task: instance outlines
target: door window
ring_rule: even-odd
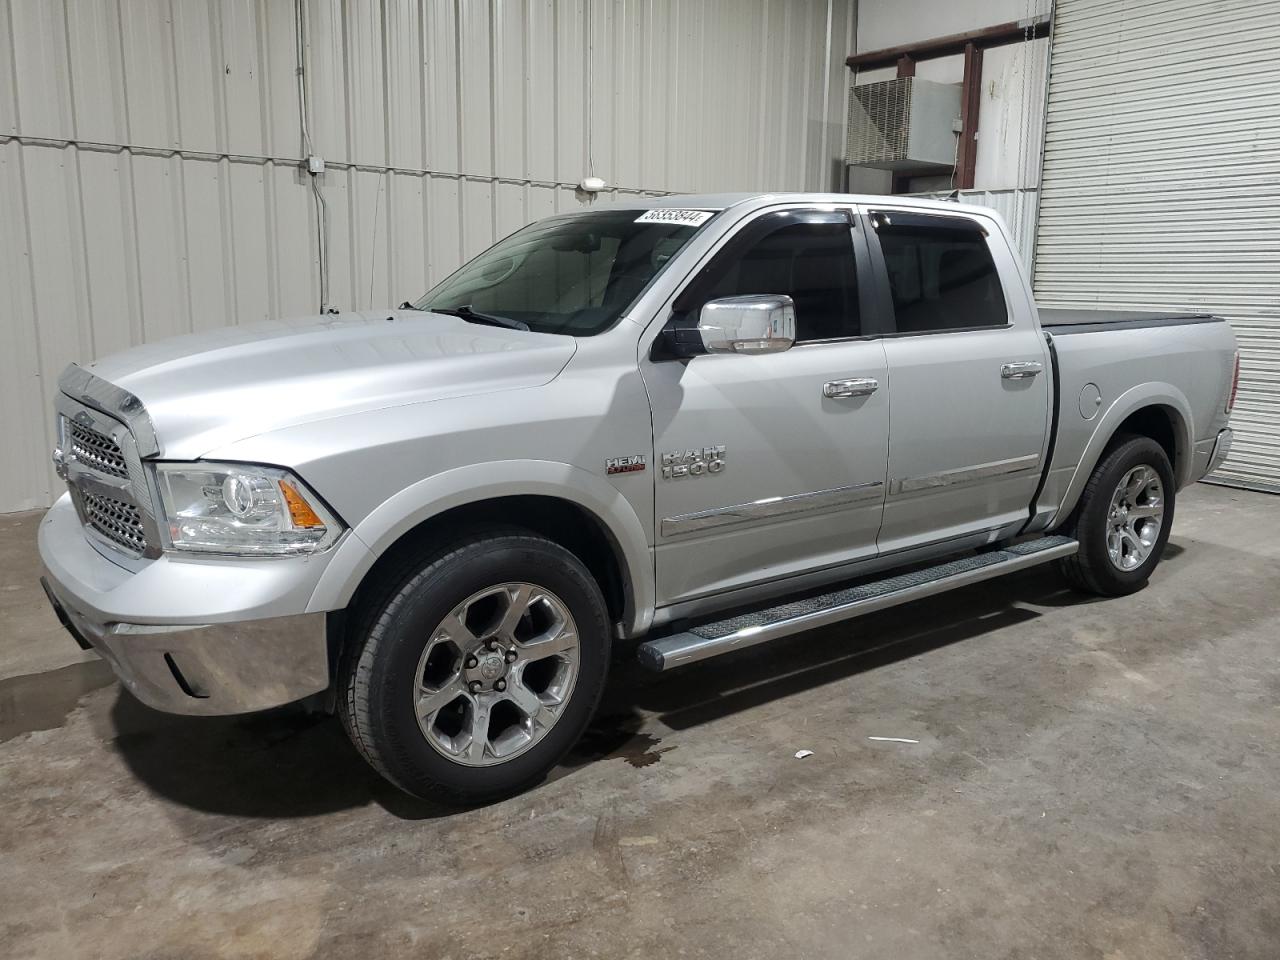
[[[916,333],[964,328],[1005,326],[1009,320],[1000,280],[983,231],[972,221],[943,217],[877,214],[873,216],[889,279],[898,332]]]
[[[763,216],[743,229],[709,265],[677,302],[677,313],[694,313],[709,300],[725,297],[756,294],[789,295],[795,303],[797,342],[828,340],[857,336],[861,333],[855,263],[850,222],[844,214],[790,211]]]

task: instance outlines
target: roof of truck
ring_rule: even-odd
[[[625,209],[677,208],[683,209],[720,210],[739,205],[760,205],[778,203],[844,203],[891,204],[895,206],[955,212],[960,205],[956,201],[900,196],[804,192],[742,192],[734,193],[626,197],[610,202],[609,206]],[[966,204],[961,209],[967,213],[995,213],[985,208]]]

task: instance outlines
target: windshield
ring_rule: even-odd
[[[706,211],[657,209],[649,211],[633,209],[578,213],[538,221],[504,239],[459,269],[415,304],[419,309],[459,311],[459,315],[481,322],[495,318],[518,322],[537,332],[593,336],[611,327],[671,258],[675,255],[714,214]]]

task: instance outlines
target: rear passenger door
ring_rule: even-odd
[[[1024,521],[1040,476],[1050,420],[1050,375],[1046,345],[1034,321],[1034,309],[1019,267],[994,221],[982,217],[867,209],[868,235],[881,293],[881,308],[893,323],[884,341],[890,391],[890,428],[887,495],[879,545],[882,553],[984,532],[992,539],[1012,534]]]

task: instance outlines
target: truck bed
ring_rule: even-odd
[[[1218,322],[1222,319],[1211,314],[1138,311],[1126,311],[1111,309],[1086,309],[1042,308],[1038,309],[1041,327],[1057,335],[1116,329],[1127,329]]]
[[[1224,319],[1208,314],[1109,310],[1039,309],[1041,328],[1052,337],[1051,352],[1057,417],[1050,433],[1053,438],[1050,464],[1037,502],[1036,513],[1073,507],[1090,470],[1127,410],[1126,398],[1139,391],[1149,403],[1177,412],[1174,438],[1184,444],[1185,456],[1172,456],[1179,486],[1203,476],[1219,429],[1225,425],[1225,408],[1231,383],[1236,340]],[[1112,414],[1112,404],[1120,404],[1120,413]]]

